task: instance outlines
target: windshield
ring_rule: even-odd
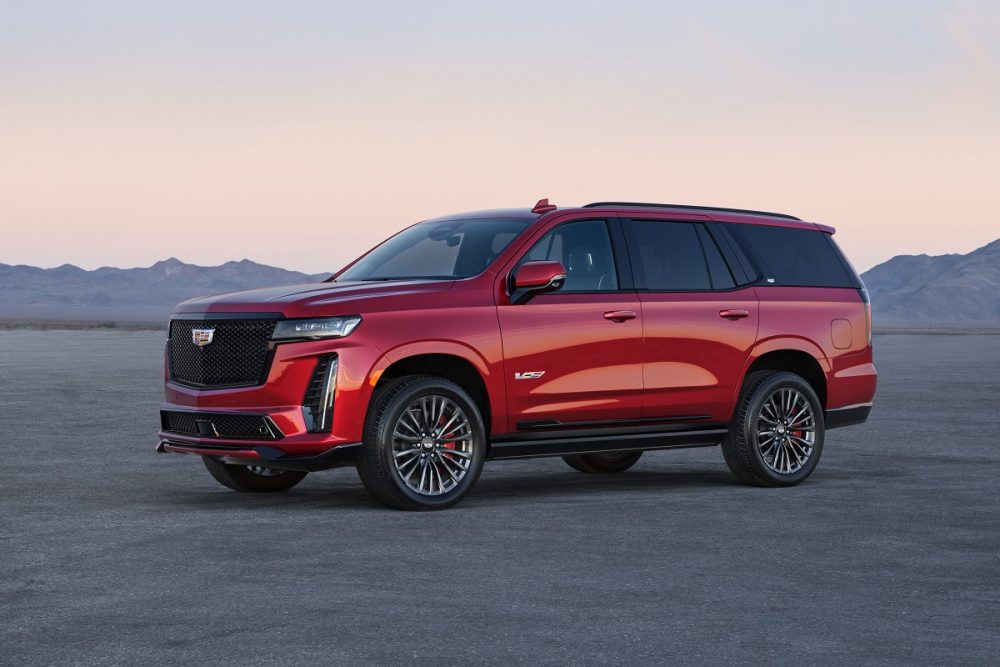
[[[336,278],[337,281],[363,281],[405,279],[460,279],[478,275],[503,251],[516,236],[527,228],[531,220],[477,219],[467,220],[428,221],[412,226],[381,244]]]

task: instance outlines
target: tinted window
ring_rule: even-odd
[[[618,289],[618,281],[610,238],[605,221],[579,221],[562,225],[547,233],[531,248],[522,261],[560,261],[567,270],[567,277],[562,292],[581,291],[609,291]]]
[[[354,281],[417,278],[457,279],[470,277],[481,273],[531,221],[478,219],[470,220],[429,221],[412,226],[381,244],[338,277],[337,281]]]
[[[631,224],[635,241],[638,247],[640,283],[649,290],[682,291],[710,290],[712,286],[695,223],[633,220]]]
[[[717,290],[731,289],[735,287],[735,282],[731,272],[715,242],[702,225],[696,225],[697,231],[705,253],[705,257],[708,264],[712,286]]]
[[[845,267],[827,234],[819,231],[782,227],[742,224],[726,224],[727,228],[756,266],[765,283],[778,285],[826,287],[855,287],[854,280]]]

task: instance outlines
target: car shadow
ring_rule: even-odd
[[[568,499],[614,493],[627,497],[629,493],[643,493],[653,490],[663,492],[710,488],[743,487],[724,470],[629,471],[621,473],[589,474],[576,472],[494,473],[481,478],[463,503],[470,502],[480,505],[519,499],[527,500],[548,497],[560,497]],[[347,508],[358,509],[382,507],[365,490],[358,480],[339,476],[325,483],[318,474],[316,480],[283,493],[240,493],[221,488],[208,491],[171,492],[161,501],[175,506],[209,510],[294,508],[299,509]]]
[[[598,492],[661,491],[715,487],[730,487],[741,486],[727,472],[712,470],[630,471],[620,473],[594,474],[571,472],[511,474],[480,479],[471,494],[479,498],[488,497],[534,497],[558,495],[572,496]]]

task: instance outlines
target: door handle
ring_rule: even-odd
[[[609,311],[604,313],[604,318],[607,320],[619,323],[629,320],[635,319],[637,316],[636,312],[629,310],[617,310],[615,311]]]
[[[719,312],[719,316],[728,319],[735,320],[749,317],[749,312],[747,310],[739,309],[724,309]]]

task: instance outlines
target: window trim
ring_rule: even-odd
[[[526,262],[529,254],[544,238],[564,226],[582,222],[602,222],[605,226],[612,252],[611,258],[617,279],[618,287],[614,290],[566,290],[565,286],[557,290],[544,293],[548,297],[556,297],[560,295],[615,295],[634,292],[633,268],[626,247],[620,247],[625,241],[618,219],[602,216],[574,218],[562,221],[542,232],[538,239],[529,243],[514,263],[505,281],[508,296],[513,293],[512,284],[514,275],[519,267]],[[621,266],[624,255],[625,267]]]
[[[737,283],[736,277],[730,269],[718,244],[711,236],[707,228],[703,225],[698,225],[695,229],[702,251],[703,256],[709,275],[709,281],[713,291],[726,291],[730,289],[729,287],[723,288],[716,286],[716,278],[714,274],[712,263],[709,261],[707,244],[712,244],[719,257],[722,261],[722,265],[729,277],[729,281],[735,287]]]
[[[728,233],[725,227],[714,221],[706,221],[703,226],[716,243],[732,273],[737,286],[749,286],[756,282],[754,270],[734,239]]]
[[[739,276],[722,246],[712,234],[712,230],[706,225],[707,221],[701,220],[665,218],[650,216],[640,217],[622,217],[621,221],[624,231],[635,277],[634,288],[638,293],[663,294],[727,293],[745,289],[750,285],[740,281]],[[708,289],[655,289],[647,286],[641,257],[637,258],[640,245],[635,234],[633,222],[650,222],[690,224],[696,226],[701,225],[716,244],[723,260],[733,277],[734,284],[732,288],[719,289],[713,286]],[[695,236],[698,242],[709,283],[713,285],[710,269],[701,237],[695,228]]]

